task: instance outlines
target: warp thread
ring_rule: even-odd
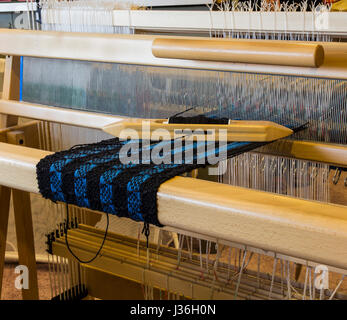
[[[103,212],[114,215],[144,222],[144,227],[142,233],[146,236],[148,248],[149,224],[162,227],[157,217],[157,192],[161,184],[174,177],[208,165],[208,159],[209,155],[219,156],[223,148],[228,158],[250,151],[268,143],[258,142],[229,142],[221,146],[217,142],[203,141],[189,141],[183,138],[177,146],[176,140],[162,141],[154,141],[130,140],[122,141],[116,138],[95,143],[75,146],[68,150],[59,152],[45,157],[37,165],[37,177],[39,189],[42,196],[55,202],[62,202],[66,203],[68,217],[68,204]],[[138,156],[134,162],[125,163],[121,161],[122,148],[128,148],[126,155],[130,157],[134,155]],[[83,263],[92,262],[99,254],[106,239],[107,229],[104,240],[96,255],[88,261],[81,261],[69,248],[66,231],[66,243],[69,250],[77,260]],[[145,152],[157,150],[157,159],[152,158],[143,160],[142,156]],[[199,123],[207,121],[202,115],[195,120]],[[174,156],[181,152],[181,160],[177,163]],[[225,123],[226,119],[212,120],[220,123]],[[165,145],[169,147],[170,153],[164,152]],[[305,125],[295,129],[294,132],[303,129]],[[175,117],[175,121],[181,121],[180,117]],[[201,155],[201,147],[205,150]],[[187,154],[194,156],[188,158]],[[154,160],[163,160],[158,162]]]

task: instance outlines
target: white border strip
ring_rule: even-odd
[[[0,3],[0,12],[24,12],[29,11],[28,8],[27,3],[25,2],[18,2],[14,3]],[[33,5],[33,10],[36,11],[36,3],[34,2],[32,3],[30,3],[30,11],[32,11],[31,9]]]
[[[307,32],[347,34],[347,12],[239,12],[233,11],[227,12],[219,11],[170,11],[164,10],[160,11],[150,10],[113,10],[113,25],[120,27],[130,27],[140,29],[179,30],[203,31],[218,30],[230,31],[234,30],[243,31],[257,31],[290,32],[307,33]],[[73,10],[62,9],[58,10],[54,10],[54,15],[50,14],[50,10],[42,10],[42,17],[44,23],[52,24],[56,21],[65,21],[66,17],[70,17],[74,25],[83,25],[89,20],[85,17],[89,14],[96,16],[94,11],[89,12],[85,10],[71,9]],[[108,19],[98,19],[98,25],[109,25]],[[88,19],[95,24],[95,18]]]

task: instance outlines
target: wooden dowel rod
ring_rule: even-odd
[[[158,38],[153,41],[152,52],[155,57],[160,58],[182,59],[212,61],[219,61],[241,63],[280,65],[303,67],[318,67],[322,65],[324,61],[324,50],[322,46],[317,44],[290,43],[259,41],[245,41],[231,40],[227,41],[211,40],[173,39]]]

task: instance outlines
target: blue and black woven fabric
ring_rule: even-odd
[[[160,226],[157,216],[157,201],[156,197],[158,189],[162,183],[176,176],[207,165],[210,155],[219,156],[223,150],[228,158],[249,151],[262,145],[262,143],[238,142],[232,142],[219,146],[212,142],[187,142],[183,139],[157,142],[148,142],[135,140],[123,141],[115,138],[98,143],[76,146],[68,150],[49,155],[40,161],[37,166],[37,176],[39,189],[43,197],[50,199],[55,202],[63,202],[128,218]],[[132,160],[125,162],[125,157]]]

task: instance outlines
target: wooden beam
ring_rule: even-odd
[[[162,38],[153,40],[152,51],[153,55],[159,58],[212,61],[217,61],[249,63],[289,66],[306,67],[320,67],[324,61],[324,47],[313,42],[304,44],[295,42],[287,43],[279,42],[245,41],[239,41],[235,39],[231,39],[228,41],[220,41],[217,39],[199,39],[201,40],[185,39]]]
[[[19,264],[27,267],[29,272],[29,289],[22,288],[22,295],[24,300],[39,300],[38,289],[38,285],[36,263],[35,254],[34,239],[32,218],[30,196],[28,192],[15,189],[12,189],[14,212],[16,230]]]
[[[217,239],[242,243],[296,257],[310,260],[341,268],[347,268],[347,253],[344,246],[347,241],[347,208],[344,206],[298,199],[286,196],[196,179],[180,177],[175,177],[161,185],[157,196],[158,206],[158,218],[163,225],[181,230],[185,230]],[[31,192],[38,192],[36,176],[36,165],[40,159],[51,153],[33,149],[0,143],[0,184],[13,188],[19,188]]]
[[[10,201],[11,189],[3,186],[0,186],[0,298],[1,300],[2,283],[3,277],[3,273],[5,262],[5,257],[6,245],[8,226],[9,211],[10,207]]]
[[[326,163],[342,167],[347,167],[347,146],[345,145],[326,143],[310,141],[300,141],[283,139],[283,140],[276,141],[261,148],[254,151],[257,152],[280,156],[307,160]]]
[[[5,186],[0,185],[0,299],[1,297],[2,283],[3,273],[5,262],[5,256],[7,236],[10,205],[11,193],[11,189]],[[19,57],[11,56],[13,57],[6,57],[5,64],[3,88],[2,98],[3,96],[7,99],[19,99],[20,60]],[[0,115],[0,129],[4,127],[15,126],[18,122],[18,117],[14,116]],[[0,141],[7,142],[7,133],[3,131],[4,135],[0,135]]]
[[[86,283],[88,294],[94,297],[105,300],[144,300],[143,292],[141,286],[137,283],[127,279],[122,278],[112,273],[106,272],[101,269],[96,268],[88,265],[82,265],[85,270],[86,278]]]
[[[10,185],[15,188],[25,191],[36,193],[38,193],[38,188],[36,178],[36,165],[40,159],[52,153],[51,152],[35,149],[25,147],[21,147],[4,143],[1,143],[0,149],[1,151],[0,162],[0,166],[1,174],[4,174],[3,178],[0,182],[0,186],[4,181],[5,185]],[[6,173],[5,168],[11,170]],[[12,178],[11,180],[12,175],[16,175]],[[8,181],[6,184],[6,179]]]
[[[22,296],[24,300],[39,300],[37,272],[35,250],[32,218],[30,194],[24,191],[16,189],[12,189],[13,209],[14,214],[17,243],[19,264],[27,267],[29,272],[29,277],[28,281],[29,287],[22,289]],[[24,130],[11,130],[7,132],[7,142],[17,146],[26,144],[26,136]],[[29,129],[31,136],[28,140],[35,143],[35,132],[37,137],[37,125],[33,126],[23,126],[23,129]],[[34,131],[30,130],[34,127]]]
[[[18,251],[19,263],[28,267],[29,273],[29,288],[23,288],[22,293],[23,299],[38,299],[38,286],[34,242],[32,219],[30,196],[26,191],[13,189],[12,193]],[[6,57],[5,69],[3,98],[8,99],[19,100],[20,96],[20,56]],[[37,126],[24,126],[26,131],[22,130],[7,130],[1,129],[2,133],[6,135],[4,139],[5,141],[16,144],[25,144],[26,140],[25,134],[28,133],[28,146],[37,147],[37,141],[38,137]],[[7,194],[10,190],[3,186],[4,194],[1,198],[0,204],[7,212],[4,211],[1,220],[1,231],[3,234],[2,240],[6,244],[6,239],[7,233],[3,230],[7,228],[8,220],[8,214],[10,198]],[[18,125],[18,115],[6,115],[3,120],[6,128]],[[1,251],[0,262],[0,277],[2,275],[4,264]]]
[[[107,126],[129,118],[118,116],[107,115],[99,113],[75,110],[30,103],[17,101],[0,99],[0,113],[10,115],[15,115],[21,117],[66,124],[96,129],[102,129]]]
[[[5,62],[5,67],[4,76],[3,89],[2,98],[4,99],[19,100],[20,74],[20,56],[7,56]],[[18,123],[18,117],[15,115],[11,115],[9,116],[1,117],[1,126],[0,128],[13,126]]]
[[[155,39],[168,38],[168,36],[150,35],[121,35],[61,32],[52,32],[0,29],[0,53],[9,55],[78,60],[143,65],[209,70],[229,71],[268,74],[290,75],[304,77],[343,79],[347,79],[347,65],[345,59],[346,44],[334,44],[333,60],[325,51],[325,63],[319,68],[273,65],[208,61],[156,58],[152,53],[152,44]],[[171,37],[175,39],[202,39],[191,37]],[[319,43],[325,48],[332,45]],[[261,41],[265,42],[268,40],[254,40],[255,44]],[[228,39],[218,39],[222,43]]]

